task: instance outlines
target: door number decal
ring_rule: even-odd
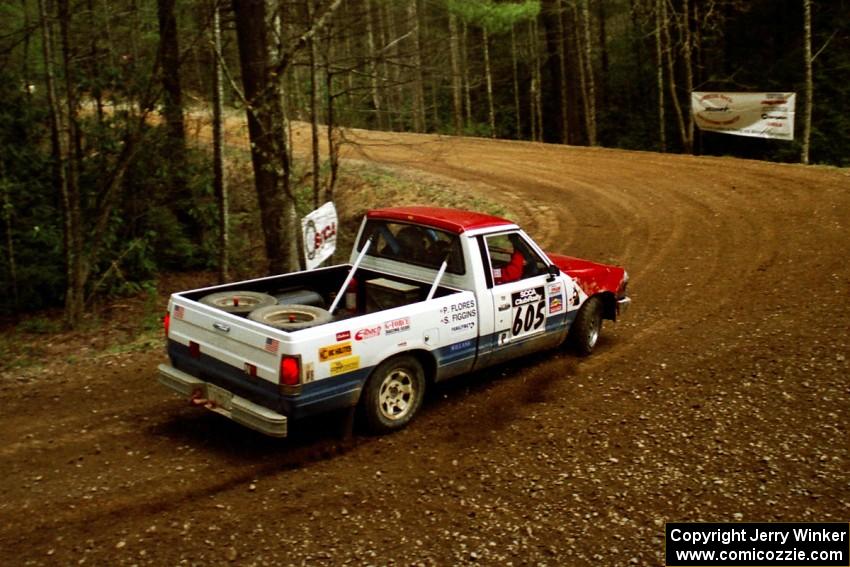
[[[543,330],[546,316],[546,304],[543,286],[535,288],[530,288],[512,294],[512,318],[511,333],[515,337],[531,334]]]

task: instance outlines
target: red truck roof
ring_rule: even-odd
[[[491,215],[476,212],[447,208],[419,206],[409,206],[377,209],[368,211],[367,218],[372,219],[379,219],[408,222],[432,227],[459,234],[467,231],[516,224],[511,221]]]

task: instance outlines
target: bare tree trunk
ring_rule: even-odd
[[[103,43],[106,47],[106,51],[107,61],[109,68],[114,68],[115,64],[114,52],[113,51],[112,33],[110,21],[110,18],[113,12],[109,4],[109,0],[103,0],[103,6],[102,11],[104,19],[103,35]]]
[[[409,23],[412,27],[413,46],[412,63],[414,76],[413,83],[413,127],[416,132],[424,132],[427,128],[426,124],[424,83],[422,69],[422,61],[419,14],[418,0],[409,0],[408,5],[408,15]]]
[[[130,46],[131,58],[130,65],[135,68],[135,62],[139,61],[139,40],[138,36],[139,30],[143,29],[142,23],[139,14],[138,0],[129,0],[129,10],[131,14],[130,19],[131,23],[127,39]]]
[[[335,122],[335,113],[334,109],[335,105],[335,95],[328,94],[328,118],[327,133],[329,149],[328,148],[329,172],[326,188],[325,202],[334,200],[335,186],[338,180],[339,164],[339,149],[338,128]],[[333,75],[328,73],[327,77],[329,93],[331,92]]]
[[[485,69],[486,86],[488,105],[488,114],[490,133],[490,138],[496,138],[495,112],[493,96],[493,85],[490,60],[489,51],[489,35],[486,27],[482,27],[483,39],[483,50]]]
[[[214,191],[218,202],[219,232],[219,282],[223,283],[229,280],[230,257],[229,252],[229,196],[225,180],[224,159],[223,153],[224,143],[223,112],[223,89],[221,59],[221,33],[220,12],[216,0],[212,0],[211,5],[212,15],[213,77],[213,155]]]
[[[471,85],[470,80],[468,48],[468,26],[465,19],[462,24],[462,54],[463,76],[466,116],[466,123],[468,130],[472,125]]]
[[[669,30],[669,23],[666,6],[666,2],[662,1],[661,5],[662,9],[662,29],[664,33],[667,50],[666,54],[670,93],[677,120],[678,127],[682,143],[687,149],[687,133],[683,114],[676,90],[675,69],[673,55],[673,46]]]
[[[385,86],[384,91],[386,104],[387,120],[387,125],[390,131],[393,131],[395,122],[393,114],[398,111],[398,105],[396,104],[395,95],[397,80],[395,69],[390,67],[388,60],[390,57],[394,63],[398,58],[394,21],[388,5],[384,6],[378,4],[379,27],[382,49],[382,64],[383,80],[385,84],[390,83],[389,88]],[[389,46],[389,58],[387,56],[387,46]]]
[[[96,116],[98,125],[102,125],[104,120],[104,110],[100,74],[100,67],[98,42],[99,34],[95,33],[91,33],[90,42],[90,49],[88,69],[89,71],[89,79],[91,86],[91,95],[95,102],[96,108]],[[89,22],[91,30],[97,30],[97,22],[95,16],[97,12],[94,5],[94,0],[88,0]]]
[[[303,268],[301,253],[303,246],[296,207],[295,196],[290,185],[292,157],[292,125],[289,119],[289,106],[286,88],[286,78],[290,65],[281,63],[292,55],[286,49],[290,39],[286,34],[284,23],[286,16],[283,2],[276,2],[275,21],[277,39],[274,54],[277,59],[269,76],[270,88],[277,89],[277,102],[280,112],[281,125],[279,153],[277,159],[280,164],[280,188],[284,214],[282,236],[284,247],[282,251],[284,266],[290,273]],[[310,17],[311,32],[304,39],[304,48],[311,49],[311,42],[315,42],[315,18]]]
[[[304,121],[308,119],[304,110],[309,108],[309,101],[305,99],[302,86],[306,83],[309,83],[309,70],[304,69],[304,65],[294,65],[291,67],[292,79],[295,85],[293,90],[294,118],[297,120]]]
[[[279,181],[284,213],[282,233],[283,246],[282,255],[285,268],[290,272],[302,269],[300,249],[302,249],[295,197],[291,189],[291,175],[292,149],[290,143],[292,134],[287,111],[287,97],[284,87],[289,58],[298,48],[294,48],[291,54],[285,50],[288,40],[285,36],[282,20],[284,16],[282,3],[276,2],[275,20],[277,41],[274,52],[276,60],[267,73],[267,79],[277,106],[275,110],[281,123],[276,127],[278,139],[278,153],[273,162],[279,165]],[[318,19],[310,18],[310,31],[304,36],[298,37],[303,47],[309,47],[309,42],[315,40],[315,34],[322,26],[322,22],[338,7],[341,0],[335,0]]]
[[[560,68],[560,91],[561,107],[560,109],[562,121],[561,127],[562,131],[562,143],[569,144],[569,99],[567,75],[567,55],[566,32],[564,22],[564,9],[561,0],[557,2],[558,28],[558,53]]]
[[[29,64],[30,33],[27,31],[24,36],[22,65],[22,76],[25,88],[25,93],[28,100],[32,100],[32,83],[30,75]],[[31,23],[29,17],[28,0],[21,0],[21,10],[24,16],[24,29],[29,31]]]
[[[299,259],[295,201],[290,184],[291,167],[288,150],[281,91],[283,79],[295,53],[307,46],[327,23],[343,1],[333,0],[326,6],[322,15],[311,22],[311,28],[299,36],[285,53],[279,49],[278,60],[270,61],[269,35],[265,1],[233,0],[237,37],[244,90],[248,111],[248,128],[251,145],[252,162],[270,272],[280,272],[297,268]]]
[[[540,86],[542,78],[538,31],[537,22],[533,19],[529,24],[529,37],[532,53],[533,66],[532,71],[532,79],[530,82],[530,93],[531,139],[535,141],[542,141],[542,96]]]
[[[39,0],[39,9],[42,21],[43,46],[50,112],[52,153],[54,158],[54,182],[60,194],[63,212],[63,231],[66,265],[66,284],[65,315],[67,324],[73,327],[81,321],[86,302],[85,288],[97,260],[124,176],[139,145],[153,103],[150,92],[142,99],[135,99],[142,111],[134,128],[126,134],[115,162],[109,171],[103,171],[91,203],[94,213],[83,227],[82,198],[79,181],[82,147],[78,118],[79,106],[76,89],[77,81],[72,64],[73,56],[71,49],[71,14],[68,0],[59,0],[59,17],[66,96],[67,124],[64,132],[61,127],[61,115],[54,78],[53,44],[51,26],[43,0]],[[154,77],[158,71],[158,59],[150,73]]]
[[[380,92],[378,84],[377,55],[375,45],[375,37],[373,26],[373,11],[371,5],[371,0],[364,0],[364,6],[367,29],[367,43],[369,62],[369,77],[371,92],[373,106],[375,110],[375,117],[378,130],[384,130],[384,124]]]
[[[161,79],[163,87],[164,99],[163,112],[167,129],[169,144],[167,157],[173,162],[175,178],[180,186],[178,192],[185,187],[185,178],[183,174],[185,167],[185,129],[182,102],[182,91],[180,79],[180,58],[178,40],[177,24],[175,14],[175,0],[157,0],[157,13],[160,37],[159,48],[159,56],[162,68]]]
[[[283,148],[287,155],[288,164],[293,162],[293,132],[291,116],[292,105],[290,97],[295,90],[290,88],[294,75],[291,64],[282,72],[278,74],[278,86],[280,90],[279,96],[284,132]],[[291,36],[287,34],[287,27],[292,31],[293,25],[286,26],[287,16],[292,16],[286,12],[286,4],[278,1],[275,20],[277,38],[276,57],[285,57],[285,48]],[[298,249],[294,256],[298,258]]]
[[[690,27],[690,21],[689,0],[682,0],[682,13],[680,27],[683,46],[683,55],[685,71],[685,86],[688,105],[685,133],[685,137],[683,141],[685,153],[693,154],[694,121],[690,106],[691,94],[693,91],[692,47],[692,41]]]
[[[461,70],[460,39],[458,33],[457,16],[450,12],[449,17],[450,50],[452,77],[453,113],[453,122],[455,135],[460,135],[463,130],[463,113],[462,84],[463,80]]]
[[[440,76],[436,73],[432,73],[430,76],[431,114],[431,125],[430,127],[432,131],[439,131],[441,125],[439,100],[440,80]]]
[[[66,259],[68,266],[68,277],[65,310],[66,322],[72,327],[77,326],[82,319],[85,303],[85,283],[88,275],[83,256],[83,241],[81,211],[81,199],[79,187],[79,169],[80,147],[76,142],[79,130],[77,116],[77,100],[71,63],[70,44],[70,32],[71,16],[68,0],[59,0],[59,19],[62,47],[62,54],[66,94],[67,118],[66,130],[67,144],[67,153],[64,160],[66,169],[65,189],[66,193],[63,197],[63,202],[66,206]]]
[[[6,180],[4,162],[0,159],[0,196],[2,196],[2,201],[0,201],[0,208],[3,213],[3,217],[5,228],[5,239],[6,253],[9,272],[9,284],[12,300],[12,308],[13,314],[17,315],[20,305],[19,299],[17,270],[15,256],[12,221],[12,216],[13,206],[10,196],[9,185]]]
[[[589,7],[588,0],[583,0],[582,5],[583,22],[585,41],[585,62],[587,67],[586,80],[587,91],[585,99],[586,107],[586,118],[588,134],[588,142],[591,147],[597,145],[596,118],[595,85],[593,65],[593,49],[591,37],[591,28]]]
[[[603,109],[607,109],[609,105],[608,98],[608,87],[607,87],[609,72],[609,56],[607,46],[607,32],[606,27],[607,13],[605,7],[606,0],[597,0],[597,12],[599,24],[599,45],[601,70],[600,79],[598,87],[600,104]]]
[[[805,78],[805,94],[806,92],[803,121],[803,135],[801,151],[801,162],[804,164],[810,164],[810,144],[812,124],[813,94],[813,80],[812,39],[811,0],[803,0],[804,18],[804,56]]]
[[[344,94],[345,98],[345,107],[352,108],[353,104],[353,95],[357,90],[355,82],[356,73],[344,73],[347,87]],[[362,53],[362,48],[359,44],[355,50],[352,41],[354,34],[350,33],[345,33],[341,35],[343,36],[345,49],[344,54],[349,57],[356,53]],[[355,21],[353,17],[350,17],[350,8],[353,3],[349,1],[343,3],[341,8],[343,11],[343,21]]]
[[[339,146],[337,138],[338,131],[335,120],[335,106],[336,96],[334,92],[334,73],[331,67],[331,63],[333,55],[332,37],[330,32],[327,36],[325,52],[326,105],[327,119],[326,129],[328,150],[329,173],[324,198],[322,202],[333,201],[335,185],[337,181],[339,166]]]
[[[662,29],[664,24],[663,6],[666,0],[656,0],[655,10],[656,20],[655,34],[656,54],[656,77],[658,104],[659,133],[660,152],[666,152],[666,134],[663,73],[664,66],[663,51]]]
[[[313,206],[314,210],[321,205],[320,153],[319,145],[318,116],[318,83],[317,74],[318,70],[316,41],[311,39],[308,45],[310,76],[310,105],[312,174]],[[315,11],[315,0],[307,0],[308,21],[313,22]]]
[[[585,60],[585,52],[582,46],[581,33],[575,33],[575,40],[576,55],[578,60],[577,64],[579,71],[579,82],[583,108],[584,112],[584,125],[589,137],[588,116],[589,112],[587,78]],[[576,4],[573,4],[573,13],[576,31],[581,29],[581,19]]]
[[[423,80],[428,83],[430,98],[430,108],[426,107],[426,111],[430,109],[430,131],[439,131],[441,123],[440,117],[439,98],[439,93],[442,75],[434,70],[434,65],[426,63],[423,69]],[[420,51],[424,48],[427,52],[429,41],[426,39],[423,46],[421,38],[428,38],[437,30],[433,31],[429,29],[427,20],[424,16],[420,16],[419,28],[420,40]],[[428,53],[421,54],[420,53],[420,61],[424,54],[424,59],[428,62]],[[420,14],[424,11],[420,10]]]
[[[563,120],[561,116],[563,105],[561,98],[564,82],[560,52],[561,48],[559,42],[561,24],[560,11],[560,0],[540,0],[540,20],[544,42],[544,46],[542,61],[546,74],[541,76],[542,82],[539,88],[547,95],[542,100],[547,118],[545,123],[541,122],[540,128],[545,140],[560,143],[564,142]]]
[[[288,99],[285,87],[288,64],[281,67],[281,62],[291,55],[286,50],[289,40],[285,32],[284,19],[285,21],[284,2],[276,2],[277,45],[275,51],[276,61],[270,78],[278,92],[277,101],[280,116],[279,151],[277,160],[280,164],[280,189],[283,201],[283,220],[282,237],[284,247],[282,251],[283,263],[289,272],[303,269],[301,250],[303,249],[296,208],[296,200],[291,188],[292,138],[292,129],[288,112]],[[315,42],[314,33],[310,33],[303,45],[310,49],[310,42]],[[315,32],[316,18],[310,18],[311,31]]]
[[[522,139],[522,120],[520,102],[518,67],[518,58],[516,36],[515,28],[512,24],[510,32],[511,36],[511,54],[512,66],[513,86],[514,104],[515,122],[516,124],[515,135],[517,139]]]
[[[284,80],[284,87],[286,91],[286,101],[285,118],[287,126],[287,149],[289,153],[290,164],[293,162],[292,154],[294,146],[293,129],[292,122],[299,119],[299,111],[300,107],[298,103],[299,98],[297,84],[296,66],[293,65],[286,69]]]
[[[643,88],[643,63],[646,58],[646,37],[643,30],[643,24],[640,16],[644,8],[651,10],[653,26],[655,22],[655,5],[657,0],[652,0],[644,5],[643,0],[629,0],[630,10],[629,40],[631,75],[628,81],[628,90],[626,94],[626,111],[630,114],[635,113],[638,106],[637,101],[648,101],[647,91]],[[653,32],[653,40],[657,37]]]
[[[249,105],[247,116],[253,168],[268,261],[268,272],[273,273],[285,272],[291,265],[290,247],[286,237],[290,235],[289,225],[294,217],[294,201],[291,197],[288,181],[290,168],[286,149],[280,147],[284,140],[277,80],[269,77],[267,30],[265,3],[248,0],[233,0],[244,93]]]

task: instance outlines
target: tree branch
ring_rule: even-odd
[[[330,18],[343,2],[343,0],[334,0],[325,11],[315,22],[310,29],[296,39],[295,41],[283,55],[280,61],[268,71],[273,77],[282,74],[288,67],[293,57],[302,49],[303,49],[312,38],[327,25]]]
[[[249,111],[253,113],[253,108],[239,87],[229,69],[224,59],[220,50],[213,45],[213,49],[221,67],[223,72],[231,86],[231,87],[238,97]]]
[[[836,35],[839,31],[837,28],[825,42],[823,46],[812,56],[811,61],[812,62],[826,49],[828,45]]]

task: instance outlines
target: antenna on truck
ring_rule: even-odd
[[[329,310],[329,314],[333,315],[334,312],[343,296],[346,289],[353,278],[355,273],[370,247],[374,236],[374,234],[368,238],[359,254],[334,300]]]

